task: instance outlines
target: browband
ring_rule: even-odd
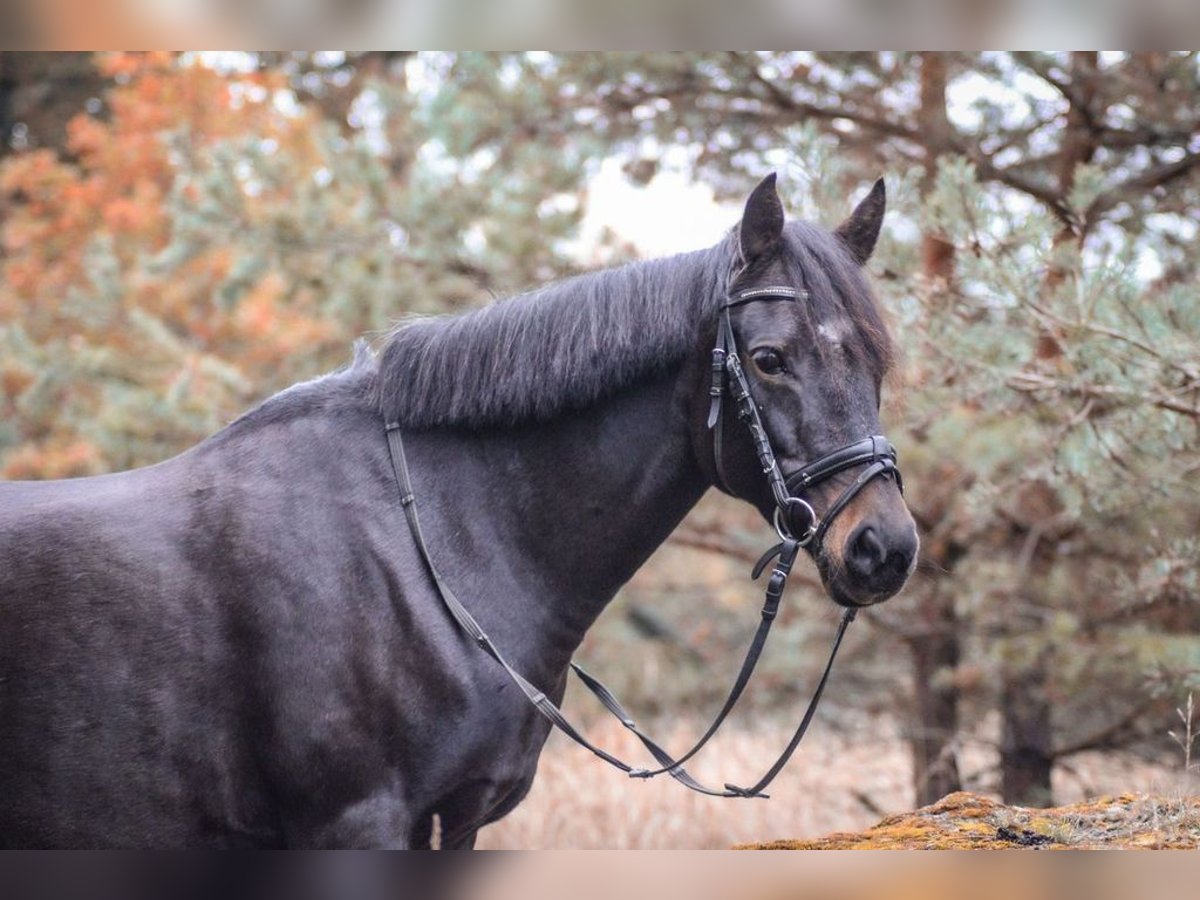
[[[728,297],[725,302],[721,305],[721,309],[729,309],[755,300],[790,299],[806,299],[809,295],[808,291],[785,285],[773,285],[744,290]]]

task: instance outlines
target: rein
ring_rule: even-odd
[[[781,541],[762,556],[751,573],[755,581],[772,561],[776,561],[767,585],[759,624],[726,701],[708,729],[692,748],[677,759],[642,731],[609,688],[572,661],[571,668],[597,698],[644,745],[660,766],[654,770],[633,766],[590,742],[546,695],[511,666],[437,570],[420,524],[399,423],[387,423],[385,428],[393,470],[400,493],[400,500],[417,549],[442,601],[457,625],[481,650],[496,661],[543,717],[582,747],[631,777],[646,779],[666,773],[693,791],[716,797],[767,798],[765,790],[786,765],[804,737],[815,714],[846,631],[858,609],[847,607],[836,630],[825,667],[795,733],[777,760],[757,782],[748,788],[726,783],[723,788],[706,787],[682,767],[708,743],[738,702],[754,671],[778,611],[789,574],[801,549],[818,552],[830,523],[876,476],[892,477],[903,490],[894,447],[883,436],[872,436],[838,449],[786,476],[782,475],[738,355],[729,309],[754,301],[800,300],[808,293],[788,286],[770,286],[735,293],[722,304],[716,343],[713,351],[708,426],[714,433],[714,458],[721,487],[726,484],[722,463],[722,413],[726,382],[739,419],[747,426],[776,504],[773,520]],[[809,503],[797,494],[843,471],[861,465],[867,466],[830,506],[821,520]]]

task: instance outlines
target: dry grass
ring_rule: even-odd
[[[510,817],[480,832],[480,848],[637,848],[706,849],[783,838],[814,838],[833,831],[859,830],[874,824],[883,815],[911,809],[910,757],[895,725],[872,719],[847,736],[833,733],[819,720],[791,764],[770,789],[770,801],[709,798],[689,792],[665,776],[649,782],[629,780],[561,737],[553,735],[541,760],[538,776],[529,798]],[[772,724],[753,730],[723,732],[690,771],[707,784],[748,783],[763,772],[790,738],[791,725]],[[1154,792],[1175,778],[1170,771],[1096,755],[1074,758],[1070,773],[1056,772],[1054,791],[1058,802],[1071,803],[1098,793]],[[614,722],[593,725],[588,731],[602,746],[634,761],[646,758],[635,738]],[[650,730],[657,736],[661,730],[669,748],[685,748],[701,727],[692,722]],[[988,750],[980,746],[962,751],[966,771],[985,769],[991,760]],[[1178,827],[1191,827],[1195,806],[1180,802]],[[1174,807],[1147,804],[1144,815],[1171,819]]]
[[[817,833],[845,823],[868,825],[875,817],[845,789],[847,778],[833,773],[854,771],[854,780],[869,784],[873,794],[900,800],[905,794],[906,767],[891,767],[865,746],[857,748],[811,735],[795,760],[770,789],[772,800],[730,800],[696,795],[664,776],[649,782],[629,780],[557,736],[552,738],[542,759],[532,794],[512,816],[481,833],[480,846],[499,848],[715,848],[772,834]],[[719,737],[690,771],[706,784],[751,783],[766,769],[791,735],[786,727],[773,727],[757,732],[730,732]],[[600,744],[624,757],[641,760],[646,754],[636,739],[615,722],[594,726],[590,731]],[[684,747],[697,730],[678,726],[666,738],[668,747]]]

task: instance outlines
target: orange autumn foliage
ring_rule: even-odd
[[[239,259],[259,248],[236,243],[242,232],[269,225],[280,208],[289,209],[291,183],[255,186],[241,165],[226,166],[227,148],[268,145],[293,168],[317,170],[323,159],[315,141],[320,117],[295,103],[279,103],[289,86],[281,72],[222,72],[190,57],[167,53],[99,55],[96,65],[114,81],[103,117],[82,112],[70,122],[65,153],[42,150],[9,156],[0,167],[0,338],[27,343],[33,358],[0,372],[0,420],[19,430],[15,441],[0,434],[0,477],[62,477],[146,462],[188,445],[262,395],[310,372],[289,363],[335,343],[343,352],[349,339],[287,274],[283,260],[266,250],[249,274],[237,275]],[[200,203],[214,191],[196,183],[205,176],[224,180],[220,188],[236,210],[227,217],[216,211],[211,239],[171,262],[160,258],[179,239],[178,203]],[[97,447],[86,423],[104,418],[109,447]],[[145,393],[120,412],[120,397],[127,386]],[[166,405],[153,426],[142,421],[153,404]]]

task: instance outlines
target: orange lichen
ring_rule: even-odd
[[[737,849],[1084,849],[1122,847],[1142,849],[1200,849],[1200,797],[1171,799],[1130,794],[1096,799],[1066,807],[1035,810],[1008,806],[976,794],[956,792],[933,804],[910,813],[888,816],[873,827],[858,833],[839,832],[814,840],[780,840],[741,846]]]

